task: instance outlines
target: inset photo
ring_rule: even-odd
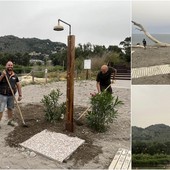
[[[155,86],[145,85],[140,85],[136,86],[132,86],[132,95],[131,99],[132,103],[132,134],[132,169],[170,169],[170,109],[169,105],[170,97],[170,86],[166,85]]]
[[[170,11],[169,9],[170,5],[170,1],[132,1],[132,56],[131,54],[132,62],[132,84],[150,84],[154,85],[159,84],[170,84],[170,25],[169,21]],[[162,9],[160,13],[160,9]]]

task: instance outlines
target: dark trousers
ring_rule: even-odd
[[[100,86],[101,92],[105,91],[105,89],[109,86]],[[112,90],[111,85],[106,91],[110,93],[111,94],[112,94]]]

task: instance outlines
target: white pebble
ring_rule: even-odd
[[[36,153],[34,152],[30,152],[30,157],[35,157],[36,155]]]

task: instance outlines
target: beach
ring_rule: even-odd
[[[142,48],[132,48],[133,53],[132,56],[132,69],[135,68],[148,67],[152,66],[167,65],[167,64],[170,65],[170,47],[161,47],[147,46],[147,48],[146,49]],[[132,78],[132,84],[170,84],[170,74],[161,74],[159,75],[148,76],[137,78]]]

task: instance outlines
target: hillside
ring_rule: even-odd
[[[170,126],[169,126],[162,124],[155,124],[157,125],[152,125],[146,128],[141,128],[134,126],[132,128],[132,138],[133,142],[137,141],[144,142],[166,142],[170,141]]]
[[[9,36],[4,36],[0,37],[0,52],[11,53],[23,53],[27,52],[29,53],[34,51],[38,53],[46,54],[50,54],[53,52],[60,51],[61,49],[66,47],[67,46],[63,43],[57,42],[53,42],[48,39],[44,40],[43,40],[36,38],[19,38],[15,36],[11,35],[7,35]]]

